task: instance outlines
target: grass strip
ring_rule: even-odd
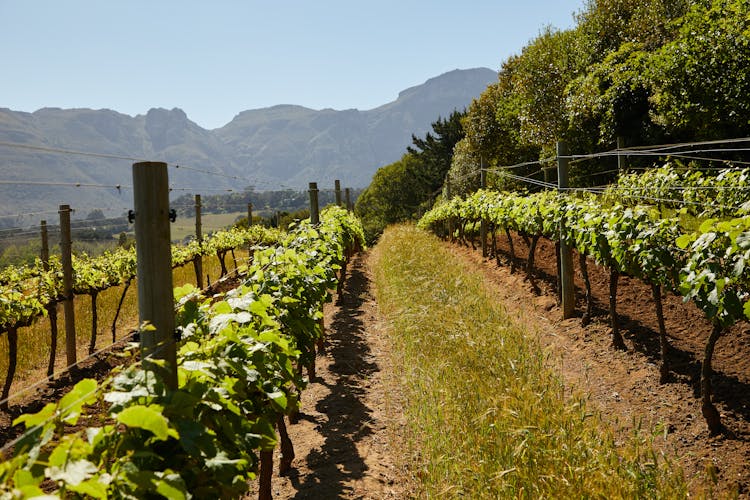
[[[378,304],[388,324],[397,369],[402,370],[413,472],[421,484],[420,497],[484,498],[686,498],[687,488],[681,471],[649,446],[650,436],[637,433],[625,442],[617,442],[598,416],[587,410],[583,397],[567,395],[559,378],[549,367],[542,350],[524,329],[523,318],[511,318],[489,296],[480,273],[453,258],[447,248],[432,236],[409,225],[389,228],[372,253]]]

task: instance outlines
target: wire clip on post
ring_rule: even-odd
[[[128,210],[127,220],[131,224],[135,222],[136,214],[135,210],[130,209],[132,210]],[[168,215],[170,222],[174,223],[176,221],[177,215],[176,209],[170,209]]]

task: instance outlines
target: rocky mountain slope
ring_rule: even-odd
[[[207,130],[192,122],[181,109],[151,109],[146,114],[133,117],[110,110],[44,108],[33,113],[18,112],[0,108],[0,216],[0,227],[22,222],[14,214],[55,210],[59,204],[69,204],[83,213],[97,207],[109,214],[121,212],[132,204],[131,164],[139,159],[167,162],[184,168],[170,168],[170,182],[178,195],[187,192],[212,194],[221,190],[300,188],[315,180],[322,186],[332,185],[334,179],[341,179],[343,186],[366,187],[376,169],[398,159],[410,143],[412,134],[425,135],[432,122],[466,106],[496,79],[496,72],[485,68],[454,70],[402,91],[396,100],[371,110],[315,110],[293,105],[282,105],[242,112],[220,129]],[[81,151],[95,155],[58,154],[49,149]],[[7,146],[3,143],[21,144],[47,149],[25,149]],[[206,174],[196,170],[219,172],[222,176]]]

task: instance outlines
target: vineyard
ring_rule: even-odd
[[[0,467],[5,495],[37,496],[50,491],[49,480],[55,484],[54,493],[59,496],[82,495],[97,498],[118,497],[143,498],[154,492],[170,498],[201,496],[237,497],[248,488],[248,480],[270,471],[268,459],[281,438],[284,461],[290,459],[283,416],[293,416],[298,409],[299,393],[305,388],[304,366],[314,378],[316,344],[322,340],[322,306],[337,287],[337,278],[351,253],[364,244],[360,226],[347,211],[334,207],[322,212],[319,226],[303,222],[286,234],[256,228],[225,231],[199,244],[173,248],[172,265],[184,265],[202,254],[216,253],[222,261],[232,250],[253,245],[251,264],[241,267],[242,283],[224,296],[203,297],[199,289],[189,284],[177,289],[178,359],[178,388],[170,390],[158,373],[144,368],[144,362],[134,363],[101,382],[84,378],[58,403],[49,403],[39,413],[19,416],[15,423],[26,427],[26,432],[3,449],[10,456]],[[53,259],[48,266],[8,270],[4,280],[4,298],[21,299],[15,308],[6,310],[5,330],[10,332],[44,314],[50,304],[59,299],[59,267]],[[96,259],[79,259],[75,261],[76,293],[94,296],[103,289],[134,279],[134,252],[122,250]]]
[[[434,208],[421,219],[420,225],[447,237],[464,239],[484,221],[489,224],[494,245],[496,231],[503,231],[507,237],[513,266],[515,258],[510,231],[516,232],[528,240],[529,248],[525,271],[532,278],[536,245],[541,236],[554,241],[558,249],[558,283],[560,279],[559,247],[565,244],[577,250],[579,267],[585,286],[585,304],[581,322],[585,323],[591,318],[591,292],[587,268],[587,256],[609,271],[609,310],[613,348],[626,348],[618,327],[617,302],[618,277],[625,275],[638,278],[650,286],[660,327],[661,359],[661,381],[666,382],[669,376],[669,344],[664,325],[661,301],[663,290],[678,294],[694,303],[712,324],[711,332],[707,332],[700,379],[701,410],[711,432],[717,434],[724,430],[719,414],[712,401],[712,357],[717,340],[734,324],[750,318],[750,284],[745,266],[750,256],[750,217],[742,215],[743,188],[748,177],[748,171],[722,171],[717,176],[707,177],[695,172],[678,172],[668,166],[640,176],[623,176],[618,184],[601,195],[571,191],[544,191],[528,195],[480,190],[465,199],[455,198]],[[662,206],[699,200],[693,207],[709,207],[709,215],[723,214],[730,206],[738,216],[730,219],[707,218],[705,212],[680,208],[674,216],[665,218]],[[687,227],[681,217],[690,211],[702,217],[695,228]],[[682,192],[681,200],[671,195],[676,184]],[[658,205],[644,205],[645,200],[656,200]],[[705,203],[717,199],[722,203]]]
[[[64,285],[64,274],[59,256],[43,259],[37,259],[34,266],[5,267],[0,274],[0,333],[7,332],[9,347],[8,371],[0,400],[6,410],[17,363],[18,341],[18,329],[30,325],[45,315],[50,319],[51,345],[56,346],[58,334],[57,306],[65,300]],[[72,256],[72,284],[71,291],[75,296],[90,296],[92,319],[89,348],[89,354],[95,349],[99,327],[97,319],[97,299],[100,293],[114,287],[122,286],[122,294],[113,318],[116,323],[126,295],[136,275],[136,248],[119,248],[96,257]],[[254,226],[250,230],[242,231],[235,229],[219,231],[202,241],[193,240],[188,245],[176,245],[172,247],[172,265],[175,269],[197,261],[200,256],[214,255],[218,258],[221,268],[221,277],[227,273],[227,255],[239,248],[276,243],[282,234],[275,230]],[[55,359],[56,350],[51,348],[48,375],[52,375]],[[116,332],[113,324],[111,341],[115,342]]]

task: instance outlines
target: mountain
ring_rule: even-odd
[[[438,117],[447,117],[454,109],[462,110],[490,84],[496,80],[498,74],[486,68],[452,71],[400,92],[396,100],[370,110],[316,110],[294,105],[282,105],[240,112],[230,123],[218,129],[206,130],[190,120],[181,109],[151,109],[146,114],[133,117],[110,110],[44,108],[30,114],[0,108],[0,215],[0,226],[17,225],[22,220],[8,215],[50,211],[47,219],[55,221],[58,204],[70,204],[82,217],[95,207],[108,214],[120,213],[132,205],[131,164],[140,159],[169,162],[170,183],[178,195],[185,192],[210,193],[228,189],[291,187],[304,188],[311,180],[323,187],[332,185],[334,179],[341,179],[343,186],[365,187],[378,167],[397,161],[411,142],[411,135],[424,136]],[[60,149],[92,153],[87,155],[61,154],[50,150]],[[31,149],[3,146],[3,142],[38,147]],[[31,219],[35,221],[44,216],[36,213]]]

